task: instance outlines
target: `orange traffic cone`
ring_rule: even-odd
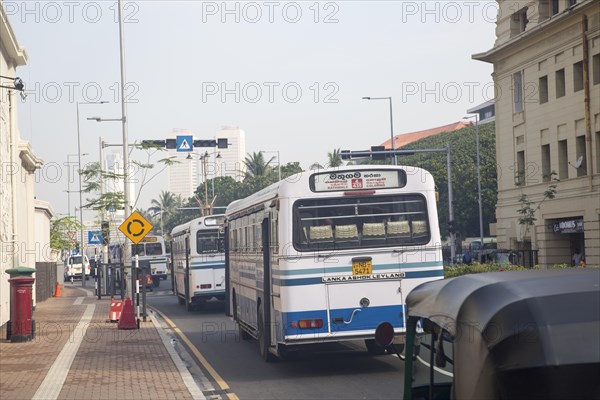
[[[134,313],[134,310],[132,301],[130,298],[126,298],[123,307],[120,318],[118,324],[118,330],[134,329],[138,328]]]
[[[60,285],[57,281],[55,287],[55,292],[54,297],[61,297],[61,292]]]

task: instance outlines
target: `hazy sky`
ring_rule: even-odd
[[[211,139],[215,131],[225,125],[240,126],[247,134],[247,151],[280,150],[282,163],[297,161],[305,168],[315,161],[325,162],[327,152],[335,148],[358,150],[384,142],[390,135],[388,102],[360,100],[362,96],[392,97],[395,134],[431,128],[460,120],[467,109],[493,97],[491,65],[471,60],[471,55],[491,48],[495,39],[496,1],[410,1],[260,2],[140,1],[125,3],[126,74],[129,85],[129,140],[163,139],[174,128],[190,129],[199,138]],[[89,154],[83,161],[98,161],[98,136],[112,143],[121,143],[121,125],[117,122],[96,123],[85,119],[89,117],[118,118],[119,46],[116,2],[43,2],[3,1],[20,44],[28,50],[29,64],[17,71],[27,85],[28,99],[19,106],[20,137],[31,141],[35,151],[46,163],[35,192],[38,198],[50,201],[58,213],[67,213],[67,183],[65,163],[68,155],[77,153],[76,101],[109,100],[110,104],[80,106],[82,151]],[[166,185],[166,171],[142,193],[141,207],[146,208]],[[77,189],[75,179],[70,190]]]

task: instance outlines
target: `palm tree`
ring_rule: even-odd
[[[177,196],[172,193],[168,191],[161,191],[158,199],[152,199],[151,203],[151,207],[148,208],[148,211],[156,215],[160,213],[161,229],[161,234],[163,234],[162,229],[166,221],[177,213],[177,209],[181,206],[182,200],[180,196]]]
[[[268,161],[265,161],[263,154],[263,152],[258,152],[256,153],[248,154],[244,161],[246,168],[246,176],[255,177],[262,176],[266,176],[271,169],[270,164],[273,161],[275,157],[271,157]]]
[[[340,148],[336,148],[338,149],[333,149],[333,151],[332,152],[328,152],[327,157],[328,155],[328,166],[331,167],[338,167],[343,165],[343,161],[341,157],[341,152]]]
[[[324,169],[324,167],[318,162],[314,162],[314,163],[310,165],[309,169],[311,170],[315,170]]]

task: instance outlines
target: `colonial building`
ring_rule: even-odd
[[[38,251],[34,229],[34,193],[35,171],[42,166],[42,160],[36,157],[29,142],[20,139],[17,122],[17,107],[20,89],[16,68],[27,63],[27,53],[19,44],[3,7],[2,1],[0,1],[0,178],[0,327],[8,321],[10,310],[10,294],[7,269],[23,266],[34,268]]]
[[[539,263],[543,265],[570,263],[575,252],[581,250],[588,264],[600,265],[600,8],[597,0],[544,0],[530,1],[498,0],[499,8],[496,31],[497,38],[493,48],[484,53],[474,55],[473,59],[493,63],[494,69],[498,177],[497,232],[499,247],[539,250]],[[533,226],[519,220],[518,210],[525,206],[523,195],[530,201],[529,209],[535,212]],[[556,194],[554,199],[544,195],[556,179]]]

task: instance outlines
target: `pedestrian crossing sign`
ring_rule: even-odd
[[[193,138],[190,134],[189,136],[185,135],[187,136],[177,136],[176,139],[176,148],[177,152],[189,152],[193,151]]]
[[[91,244],[102,244],[102,236],[101,231],[88,231],[88,243]]]

